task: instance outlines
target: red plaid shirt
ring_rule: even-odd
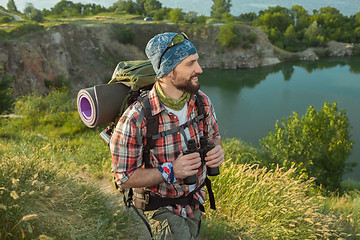
[[[135,169],[142,167],[143,163],[142,158],[142,153],[143,147],[146,143],[146,120],[144,117],[140,124],[138,120],[143,108],[140,102],[136,101],[125,112],[119,121],[113,133],[110,146],[112,157],[112,170],[118,185],[126,182]],[[172,162],[176,160],[180,153],[184,151],[181,144],[181,133],[177,133],[168,135],[157,140],[154,149],[151,149],[150,160],[152,166],[157,167],[166,162]],[[209,99],[203,92],[199,91],[202,96],[205,106],[206,115],[205,126],[202,119],[199,123],[195,122],[189,127],[191,139],[194,139],[199,147],[199,138],[205,134],[208,139],[220,139],[215,113],[213,108]],[[159,132],[165,131],[173,128],[179,126],[179,121],[175,115],[167,112],[157,96],[155,86],[148,94],[150,102],[152,115],[159,114]],[[182,179],[177,179],[176,183],[170,184],[162,183],[149,189],[154,193],[163,197],[172,197],[174,198],[189,194],[189,186],[184,184]],[[191,206],[184,206],[176,205],[177,208],[167,207],[182,217],[193,217]],[[198,112],[195,103],[196,96],[193,96],[188,103],[187,121],[189,121],[197,116]],[[200,186],[204,181],[206,177],[206,166],[201,166],[198,171],[198,180],[195,186]],[[202,189],[193,195],[203,205],[205,201],[205,190]],[[204,131],[204,126],[208,128]],[[138,139],[142,139],[140,144]]]

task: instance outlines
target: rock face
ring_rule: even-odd
[[[13,87],[16,95],[25,94],[36,91],[42,93],[50,91],[49,85],[58,86],[62,80],[70,80],[74,93],[80,89],[109,81],[113,71],[119,61],[146,59],[144,49],[148,40],[157,33],[168,31],[180,32],[184,30],[173,25],[145,24],[138,24],[126,25],[122,24],[84,25],[63,24],[53,27],[42,33],[29,36],[16,40],[0,43],[0,79],[5,75],[14,76]],[[256,33],[258,37],[256,42],[246,49],[240,48],[230,49],[222,48],[216,40],[219,30],[219,26],[211,26],[188,33],[197,49],[200,56],[200,65],[204,68],[219,68],[230,69],[259,67],[278,63],[295,55],[302,60],[317,60],[318,58],[312,49],[299,53],[289,53],[272,45],[261,29],[247,27],[246,31]],[[133,30],[135,39],[134,44],[122,44],[114,38],[114,30],[129,27]],[[340,56],[352,55],[352,47],[348,44],[329,42],[328,49],[333,55]]]
[[[36,91],[43,93],[49,91],[48,85],[58,85],[60,81],[71,80],[71,84],[74,89],[79,89],[85,87],[103,83],[109,81],[118,60],[128,60],[143,59],[147,56],[135,46],[121,44],[117,41],[113,40],[109,37],[108,28],[100,27],[89,27],[65,25],[61,25],[50,29],[46,32],[20,40],[8,42],[0,44],[0,66],[2,66],[2,74],[14,76],[14,81],[13,85],[16,95],[25,94]]]

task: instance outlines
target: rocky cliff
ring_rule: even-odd
[[[64,24],[50,28],[45,32],[15,40],[0,43],[0,78],[4,75],[14,76],[13,87],[16,95],[25,94],[36,91],[43,93],[49,91],[49,86],[56,85],[62,80],[69,80],[75,93],[82,88],[107,82],[110,78],[115,67],[119,61],[145,59],[144,49],[147,42],[155,34],[166,31],[184,31],[174,25],[142,24],[133,24],[129,25],[119,24],[85,25]],[[258,40],[248,49],[237,48],[228,50],[221,47],[215,39],[219,29],[216,25],[204,28],[190,31],[189,34],[198,50],[200,57],[200,64],[205,68],[250,68],[279,63],[285,59],[289,59],[293,55],[275,47],[268,41],[267,37],[260,29],[247,27],[246,31],[254,31],[258,36]],[[135,44],[121,44],[114,37],[114,31],[126,27],[131,27],[135,34]],[[337,55],[351,55],[351,48],[347,45],[341,46],[341,50],[333,43],[331,47],[333,52],[337,51]],[[302,53],[296,53],[302,60],[317,60],[316,54],[311,49]]]

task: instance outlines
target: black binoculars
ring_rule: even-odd
[[[201,159],[202,163],[205,164],[205,159],[206,155],[209,151],[215,147],[215,143],[209,143],[206,137],[202,136],[200,138],[200,149],[197,149],[195,140],[193,139],[188,140],[188,149],[183,153],[184,155],[196,152],[199,152]],[[216,176],[220,174],[219,167],[212,168],[208,167],[207,167],[207,174],[210,176]],[[184,178],[184,183],[187,185],[195,184],[197,175],[194,175]]]

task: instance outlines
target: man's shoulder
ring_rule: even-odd
[[[211,105],[211,103],[210,99],[203,91],[199,90],[197,95],[199,95],[196,97],[200,97],[202,102],[204,102],[204,104],[209,105]]]
[[[127,120],[132,122],[136,122],[142,114],[143,110],[144,112],[144,107],[139,100],[136,100],[126,109],[122,115],[123,122],[125,120]]]

